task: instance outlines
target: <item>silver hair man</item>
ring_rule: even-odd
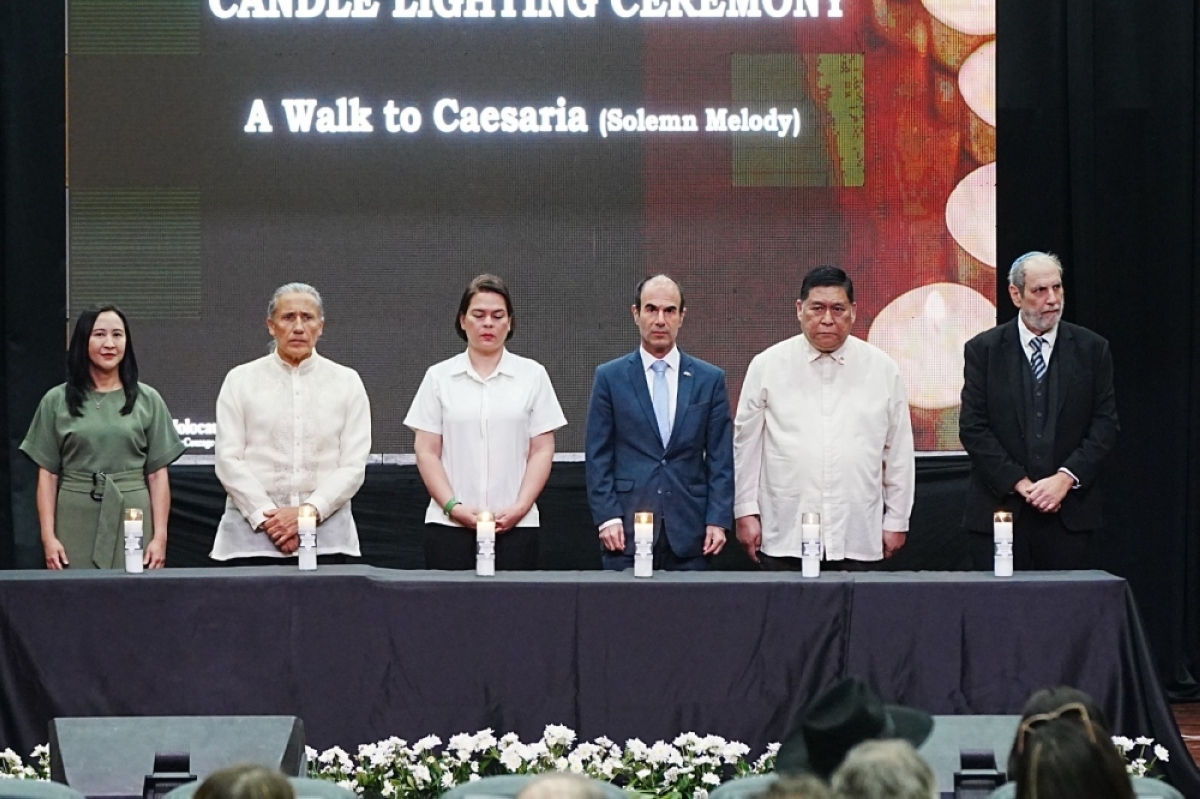
[[[938,796],[936,780],[931,768],[906,740],[871,740],[856,746],[847,756],[832,778],[832,788],[839,799],[934,799]]]
[[[1057,256],[1051,253],[1036,251],[1032,251],[1021,256],[1014,261],[1009,271],[1008,280],[1009,284],[1016,287],[1020,293],[1024,293],[1027,267],[1032,263],[1039,263],[1050,264],[1057,268],[1060,280],[1063,273],[1063,267]]]
[[[275,291],[268,305],[268,318],[273,317],[280,298],[287,294],[294,293],[301,293],[310,295],[315,302],[323,319],[323,301],[319,292],[312,286],[308,284],[300,282],[290,282],[279,287]]]

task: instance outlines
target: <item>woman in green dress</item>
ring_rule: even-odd
[[[151,387],[138,381],[138,370],[126,317],[116,306],[106,305],[84,311],[76,323],[68,351],[68,382],[52,389],[42,398],[21,449],[38,464],[37,507],[47,568],[116,568],[124,564],[122,524],[125,509],[140,508],[144,515],[144,565],[160,569],[165,563],[170,494],[167,467],[186,450],[173,427],[171,416],[161,396]]]

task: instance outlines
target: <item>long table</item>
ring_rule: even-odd
[[[1025,574],[1002,580],[980,573],[826,574],[816,581],[772,572],[661,573],[648,580],[606,572],[513,572],[482,579],[469,574],[385,570],[363,566],[324,567],[310,574],[284,567],[160,571],[138,575],[92,572],[5,572],[0,577],[0,742],[24,754],[47,738],[47,722],[57,716],[288,714],[303,718],[309,745],[350,747],[396,735],[410,740],[432,733],[441,736],[488,727],[534,739],[550,723],[571,726],[582,737],[665,739],[688,730],[740,740],[757,749],[783,737],[815,694],[845,675],[860,675],[886,700],[941,714],[1012,714],[1039,688],[1068,683],[1089,692],[1107,709],[1116,734],[1152,736],[1170,750],[1169,777],[1186,795],[1200,795],[1200,776],[1185,749],[1157,679],[1127,583],[1103,572]]]

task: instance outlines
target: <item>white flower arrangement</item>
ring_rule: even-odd
[[[1169,751],[1161,745],[1155,744],[1154,739],[1142,736],[1132,740],[1123,736],[1112,736],[1112,742],[1119,749],[1126,760],[1126,770],[1131,776],[1146,777],[1158,762],[1169,762]],[[1148,748],[1151,752],[1148,758]]]
[[[540,740],[525,744],[512,732],[497,739],[492,729],[454,735],[444,744],[432,735],[410,745],[398,738],[361,746],[353,757],[337,747],[321,753],[309,749],[310,776],[335,782],[362,795],[401,799],[433,799],[456,785],[497,774],[534,774],[557,771],[569,772],[614,783],[635,794],[656,799],[707,799],[710,790],[726,779],[771,771],[779,745],[773,743],[753,764],[746,759],[751,751],[746,745],[718,737],[684,733],[671,742],[657,741],[649,745],[637,739],[626,740],[624,748],[605,736],[588,742],[578,742],[575,731],[560,725],[547,725]]]
[[[29,757],[30,764],[26,765],[19,756],[8,747],[0,753],[0,779],[27,779],[49,781],[50,757],[48,745],[43,744],[34,748]]]
[[[619,785],[627,791],[651,799],[707,799],[710,791],[726,779],[771,772],[780,744],[772,744],[753,762],[748,761],[749,747],[739,742],[688,732],[677,736],[672,742],[658,741],[648,745],[637,739],[628,740],[623,747],[606,737],[576,744],[576,732],[562,725],[547,725],[540,740],[526,745],[513,732],[497,738],[491,729],[453,735],[444,745],[437,736],[427,736],[412,744],[397,737],[359,746],[354,755],[336,746],[323,752],[307,747],[308,776],[333,782],[358,794],[385,799],[434,799],[457,785],[497,774],[534,774],[557,771],[570,772]],[[28,766],[11,750],[0,751],[0,778],[49,780],[49,748],[42,744],[31,753]]]

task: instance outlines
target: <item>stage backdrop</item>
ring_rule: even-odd
[[[1200,330],[1194,309],[1200,306],[1200,187],[1196,169],[1197,115],[1200,111],[1200,18],[1193,0],[1140,4],[1102,0],[1008,0],[997,4],[997,39],[1004,51],[996,72],[999,141],[996,261],[1001,267],[1029,249],[1050,249],[1065,256],[1068,319],[1094,328],[1112,342],[1122,434],[1105,470],[1107,526],[1101,537],[1104,567],[1130,580],[1164,674],[1183,690],[1200,641]],[[0,524],[12,512],[12,537],[0,535],[0,563],[35,567],[42,562],[33,500],[34,470],[17,450],[39,398],[63,376],[66,230],[65,27],[62,4],[33,0],[10,0],[0,7],[0,246],[4,339],[0,424],[11,472],[0,466]],[[246,126],[254,98],[265,100],[279,148],[290,135],[280,101],[360,96],[378,127],[387,98],[421,106],[425,135],[432,135],[429,99],[457,98],[462,106],[556,104],[558,96],[588,107],[593,126],[599,103],[616,102],[598,92],[576,94],[567,72],[552,90],[513,92],[489,88],[487,76],[453,86],[428,84],[439,73],[423,66],[408,87],[428,86],[424,101],[396,81],[370,91],[350,85],[372,75],[335,73],[333,60],[326,78],[305,68],[285,87],[254,81],[258,95],[231,91],[236,108],[224,113],[232,126]],[[477,265],[444,266],[430,281],[450,283],[440,298],[415,308],[423,324],[403,328],[379,321],[365,339],[387,344],[389,363],[404,357],[424,324],[443,326],[442,349],[425,353],[429,362],[456,349],[448,324],[464,279],[486,267],[507,273],[517,287],[522,322],[553,314],[574,322],[556,327],[554,338],[564,351],[604,332],[583,322],[606,286],[615,298],[602,323],[616,325],[628,310],[628,275],[610,281],[597,269],[593,292],[565,293],[544,309],[526,303],[533,290],[508,270],[507,253],[497,251]],[[771,317],[766,343],[795,331],[786,267],[763,262],[760,272],[783,270],[768,303],[742,302],[743,283],[721,283],[720,294],[690,292],[684,343],[732,330],[727,321]],[[919,0],[842,0],[842,22],[860,19],[861,43],[834,52],[869,53],[887,45],[927,53],[946,37]],[[276,281],[249,266],[269,255],[247,246],[235,253],[246,269],[236,294],[258,296],[244,320],[227,313],[197,325],[172,356],[199,374],[204,353],[237,324],[240,352],[221,356],[231,362],[262,353],[264,300]],[[341,20],[367,34],[326,33],[326,51],[350,58],[371,36],[411,24],[458,25],[464,39],[443,41],[442,63],[461,58],[470,37],[506,22],[546,37],[576,23],[607,27],[618,22],[605,2],[595,18],[477,19],[476,30],[444,18],[394,19],[390,1],[375,19]],[[294,18],[231,20],[239,37],[264,36],[275,42],[267,60],[280,63],[299,58],[311,30],[330,31],[326,17],[280,34],[276,26],[298,24]],[[367,343],[336,329],[364,311],[341,300],[339,283],[330,286],[329,352],[365,369],[352,350]],[[673,36],[730,35],[729,23],[749,29],[765,19],[636,18],[626,23],[670,25]],[[697,263],[708,263],[708,238],[735,207],[718,196],[678,250]],[[110,26],[114,31],[154,28],[138,11],[177,7],[166,0],[112,1],[127,12]],[[131,152],[156,147],[165,127],[125,116],[134,134],[120,146]],[[838,22],[821,2],[821,16],[770,19],[806,35]],[[306,153],[343,161],[354,136],[338,135]],[[850,241],[886,255],[899,248],[865,230]],[[487,206],[499,215],[519,209],[493,186],[467,182],[499,199]],[[555,43],[531,37],[507,57],[519,60]],[[571,134],[550,133],[565,140],[535,138],[543,157],[571,144]],[[208,7],[195,5],[195,31],[217,29]],[[871,119],[872,85],[864,71],[864,137]],[[650,251],[639,273],[674,265],[658,261],[664,247]],[[623,108],[656,110],[658,95],[635,104],[613,94]],[[597,227],[594,247],[612,249],[610,227]],[[169,365],[150,358],[146,378],[153,384]],[[673,199],[654,181],[656,207],[670,210]],[[558,210],[562,193],[540,195],[548,215]],[[920,193],[902,196],[904,212],[919,212]],[[440,247],[461,247],[457,228],[436,241]],[[168,72],[177,55],[145,54]],[[925,64],[936,77],[950,73],[936,55]],[[522,327],[514,346],[537,355]],[[229,285],[214,287],[224,304],[236,302]],[[411,393],[377,401],[403,409]],[[899,82],[888,101],[900,103],[909,89]],[[919,128],[897,116],[896,136]],[[272,190],[274,171],[249,194]],[[633,329],[626,326],[620,349],[633,348]],[[868,141],[863,163],[884,155]],[[195,79],[186,89],[198,102],[204,87]],[[811,197],[848,189],[807,187]],[[187,157],[208,159],[215,141]],[[559,384],[562,375],[553,360],[542,355]],[[139,342],[167,335],[148,327]],[[892,202],[879,201],[875,212],[890,215]],[[461,148],[461,138],[439,135],[438,140]],[[592,145],[612,148],[622,142],[608,137]],[[997,316],[1011,319],[1011,308],[1000,302]],[[295,261],[306,255],[299,244],[288,251]],[[878,299],[865,316],[878,315],[885,301]],[[613,169],[631,152],[603,162]],[[634,132],[644,148],[655,141]],[[421,291],[419,281],[398,294]],[[746,188],[760,194],[781,189]]]
[[[803,273],[822,262],[843,266],[857,282],[857,334],[884,347],[902,364],[920,450],[956,450],[963,342],[995,321],[995,20],[993,0],[923,0],[292,0],[68,0],[68,316],[96,302],[116,302],[129,314],[143,376],[163,393],[194,456],[213,443],[215,399],[227,370],[266,351],[265,308],[274,287],[298,279],[320,288],[327,303],[323,353],[360,371],[373,403],[374,453],[410,455],[413,435],[401,424],[426,368],[464,348],[452,328],[459,297],[468,279],[486,270],[503,276],[515,294],[517,331],[510,348],[547,366],[570,424],[558,437],[559,452],[580,452],[594,367],[637,345],[630,309],[638,280],[665,271],[683,283],[688,311],[681,344],[691,353],[726,369],[735,399],[750,358],[768,345],[799,332],[794,305]]]

